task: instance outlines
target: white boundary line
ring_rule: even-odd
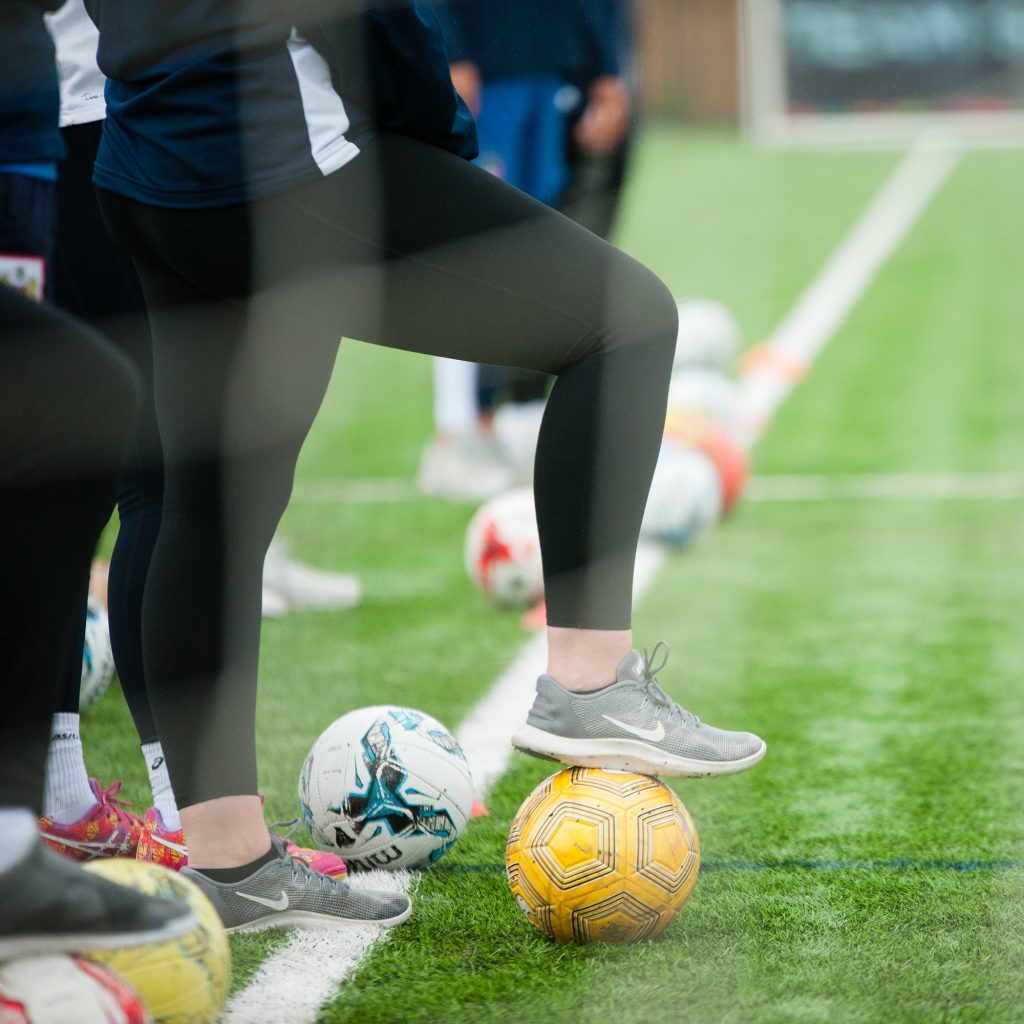
[[[741,430],[745,444],[752,447],[796,383],[792,372],[806,371],[844,321],[865,290],[923,212],[958,162],[961,153],[944,145],[937,146],[924,139],[909,152],[870,203],[864,213],[762,349],[778,357],[752,366],[741,378],[739,394]]]
[[[917,146],[897,168],[775,334],[773,344],[786,353],[809,364],[823,348],[954,167],[957,158],[946,151]],[[294,929],[287,944],[263,963],[251,983],[231,1000],[221,1020],[226,1024],[252,1024],[273,1019],[277,1024],[307,1024],[342,982],[354,973],[375,941],[368,929],[314,934]],[[530,641],[485,697],[468,715],[455,734],[466,752],[481,795],[503,772],[511,754],[510,737],[530,701],[535,678],[544,665],[544,634]],[[796,381],[759,373],[743,382],[739,399],[747,411],[747,443],[753,445]],[[638,552],[634,597],[638,598],[657,573],[665,557],[663,550],[643,546]],[[406,891],[416,884],[407,874],[393,877],[388,887]],[[367,879],[368,886],[379,880]]]
[[[890,499],[920,501],[965,500],[1012,500],[1024,498],[1024,474],[1012,472],[974,473],[916,472],[834,476],[812,475],[781,475],[752,478],[743,498],[744,502],[762,503],[783,502],[811,502]]]
[[[750,478],[742,500],[748,503],[889,499],[930,501],[943,500],[1009,500],[1024,496],[1024,473],[1005,471],[985,472],[924,471],[842,475],[796,474],[756,475]],[[295,489],[293,502],[331,505],[417,503],[429,500],[417,492],[412,484],[404,478],[357,479],[326,478],[317,480],[315,490]]]

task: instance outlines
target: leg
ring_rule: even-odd
[[[259,629],[259,565],[288,496],[297,452],[326,388],[339,335],[474,361],[518,365],[558,375],[541,434],[535,483],[552,623],[557,628],[616,632],[615,648],[627,650],[635,544],[662,428],[675,328],[675,304],[662,285],[640,265],[544,207],[461,161],[409,139],[381,138],[344,170],[309,187],[242,208],[167,212],[105,196],[105,210],[118,235],[139,259],[153,321],[158,414],[167,462],[164,520],[143,608],[147,673],[194,863],[228,865],[261,854],[252,834],[236,850],[201,851],[209,825],[198,805],[235,795],[248,802],[255,791],[253,720]],[[598,684],[615,677],[613,660],[604,654],[589,671]],[[201,572],[198,603],[184,582]]]
[[[0,958],[122,947],[173,938],[196,926],[189,909],[151,899],[87,874],[44,848],[36,836],[35,819],[41,808],[44,764],[51,717],[57,704],[61,672],[76,641],[76,611],[80,604],[78,588],[109,510],[107,497],[135,411],[136,383],[129,366],[98,338],[62,316],[0,287],[0,558],[7,585],[0,589],[0,646],[8,655],[5,670],[5,711],[0,724]]]

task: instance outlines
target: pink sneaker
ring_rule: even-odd
[[[347,867],[342,858],[331,852],[297,846],[292,840],[286,839],[286,848],[289,855],[304,863],[313,870],[321,874],[334,878],[346,876],[347,872]]]
[[[143,834],[139,841],[136,855],[137,859],[158,863],[175,871],[187,865],[187,851],[183,829],[169,830],[165,825],[159,811],[154,806],[147,810]],[[340,857],[333,853],[297,846],[286,834],[285,841],[288,854],[302,861],[314,871],[332,877],[339,877],[347,874],[347,867]],[[296,822],[285,822],[271,827],[294,826]]]
[[[177,871],[188,863],[183,829],[171,830],[167,828],[159,811],[154,807],[150,807],[146,813],[143,832],[136,851],[136,859],[155,863]]]
[[[97,799],[93,809],[77,821],[66,825],[43,816],[39,817],[39,827],[43,840],[56,852],[76,860],[85,861],[103,857],[134,857],[145,825],[141,818],[124,809],[131,804],[116,797],[122,785],[121,780],[116,780],[104,790],[95,778],[90,778],[89,783]]]

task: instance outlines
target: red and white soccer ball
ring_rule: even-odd
[[[150,1024],[151,1019],[135,991],[114,972],[96,963],[76,957],[60,955],[19,959],[0,964],[0,1024]]]
[[[502,607],[522,607],[534,605],[543,597],[543,570],[532,487],[520,487],[489,500],[480,507],[468,525],[465,540],[464,555],[466,568],[470,577],[483,592]]]

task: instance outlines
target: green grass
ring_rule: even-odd
[[[340,1021],[618,1022],[1015,1022],[1024,1003],[1024,699],[1024,501],[839,500],[814,503],[748,503],[696,550],[672,555],[635,617],[639,644],[666,637],[674,651],[662,682],[683,702],[717,725],[754,728],[768,739],[769,753],[757,770],[734,778],[675,783],[700,832],[704,868],[687,909],[659,941],[632,947],[560,947],[543,940],[514,906],[501,871],[506,830],[520,802],[551,767],[516,754],[488,800],[491,810],[417,886],[414,916],[379,946],[318,1019]],[[1024,259],[1023,154],[985,153],[967,156],[770,429],[755,454],[758,473],[816,473],[1019,470],[1024,464]],[[345,507],[294,502],[283,524],[300,558],[361,573],[365,605],[347,613],[295,615],[265,627],[259,713],[261,776],[271,818],[295,816],[297,771],[310,742],[328,721],[353,706],[379,702],[416,704],[454,726],[525,640],[515,614],[495,612],[464,578],[460,544],[471,509],[422,501]],[[735,309],[752,343],[772,330],[895,164],[894,155],[754,151],[720,134],[661,131],[641,145],[618,241],[661,274],[676,294],[716,295]],[[429,423],[429,364],[422,358],[345,343],[325,406],[300,463],[300,480],[412,476]],[[105,778],[123,774],[129,796],[145,803],[144,773],[123,703],[111,692],[83,722],[89,764]],[[279,936],[234,939],[236,990],[280,940]]]

